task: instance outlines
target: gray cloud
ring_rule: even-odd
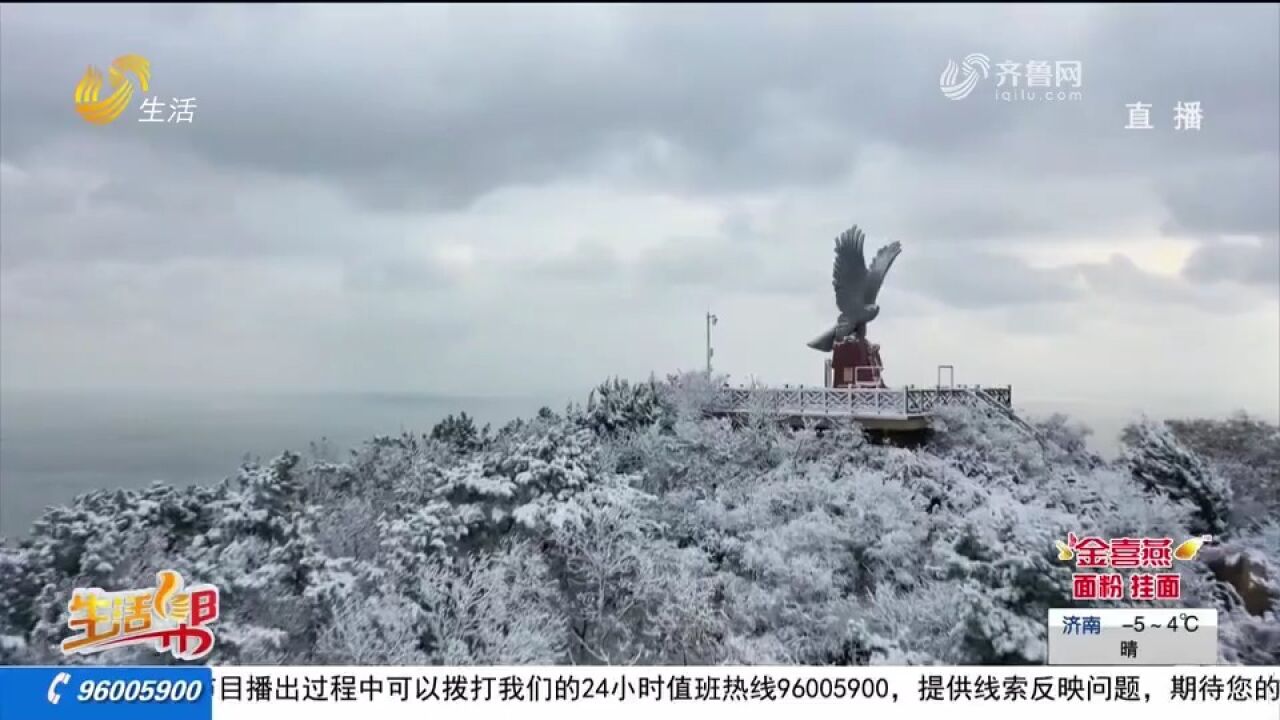
[[[536,274],[555,282],[587,282],[603,280],[608,281],[614,280],[623,266],[615,250],[602,240],[579,241],[567,251],[549,256],[536,261],[530,269]]]
[[[1014,16],[988,18],[995,32],[962,22],[971,9],[938,8],[953,25],[923,23],[891,9],[745,8],[730,15],[715,9],[625,8],[579,12],[568,9],[484,8],[462,12],[407,8],[374,10],[208,8],[202,15],[206,36],[187,28],[183,43],[155,43],[173,30],[176,16],[143,8],[80,8],[79,22],[68,26],[65,15],[25,5],[6,11],[12,27],[4,53],[25,68],[6,80],[6,153],[17,158],[55,137],[92,132],[66,111],[65,88],[88,61],[105,63],[120,45],[145,48],[154,56],[157,90],[201,96],[201,125],[195,132],[135,125],[110,128],[115,136],[186,149],[221,165],[330,179],[373,207],[456,206],[506,184],[543,182],[590,171],[603,161],[622,159],[623,174],[651,186],[717,192],[832,181],[853,168],[866,148],[879,144],[904,148],[919,157],[1042,175],[1046,165],[1095,176],[1157,160],[1173,168],[1188,156],[1215,157],[1275,144],[1275,104],[1274,7],[1120,11],[1100,15],[1085,43],[1041,32],[1021,37]],[[1065,109],[1037,104],[1008,105],[981,98],[951,104],[936,91],[937,74],[947,58],[980,48],[996,57],[1080,57],[1089,72],[1086,101]],[[1169,106],[1188,91],[1203,99],[1216,132],[1194,143],[1165,130],[1142,138],[1120,131],[1124,102],[1145,97]],[[81,46],[90,60],[75,60],[46,38],[54,33]],[[1135,24],[1177,26],[1178,32],[1129,37]],[[124,33],[106,38],[95,20],[109,17]],[[409,17],[439,21],[430,31]],[[514,12],[522,33],[508,33]],[[1224,42],[1241,51],[1224,56]]]
[[[1280,175],[1276,171],[1276,156],[1259,155],[1251,157],[1232,158],[1228,161],[1204,163],[1196,173],[1175,173],[1160,183],[1170,217],[1164,228],[1168,233],[1193,235],[1206,234],[1280,235]]]
[[[1037,269],[1016,258],[977,251],[969,253],[932,253],[919,258],[909,265],[904,263],[903,278],[908,287],[956,307],[969,308],[1063,302],[1078,298],[1083,289],[1074,282],[1070,269]]]
[[[358,258],[344,268],[344,279],[348,287],[354,290],[378,292],[395,291],[409,291],[416,292],[448,290],[456,287],[457,279],[446,267],[430,258],[414,258],[396,257],[391,259],[367,258]]]
[[[1179,324],[1165,313],[1219,318],[1225,348],[1246,324],[1274,324],[1275,238],[1280,235],[1280,79],[1275,6],[987,6],[930,8],[805,6],[587,7],[82,6],[69,13],[32,4],[0,6],[0,306],[5,386],[200,382],[358,387],[369,384],[491,391],[494,381],[570,388],[603,374],[697,365],[700,309],[713,305],[722,316],[726,358],[752,358],[737,370],[791,377],[808,374],[813,359],[802,343],[831,319],[830,238],[856,221],[878,242],[901,239],[908,248],[885,289],[883,329],[916,347],[897,356],[944,354],[952,325],[981,342],[1111,342],[1140,357],[1118,325],[1127,318],[1143,322],[1154,348]],[[199,98],[192,125],[86,124],[70,109],[70,90],[88,63],[101,67],[124,51],[151,57],[155,95]],[[936,86],[945,62],[979,50],[998,60],[1081,60],[1085,98],[1075,103],[1003,103],[992,97],[994,79],[963,101],[946,100]],[[1177,101],[1201,101],[1206,111],[1201,132],[1175,132],[1171,109]],[[1125,131],[1125,102],[1151,102],[1155,131]],[[502,366],[511,342],[524,348],[519,379]],[[263,359],[235,349],[276,347]]]
[[[1162,326],[1176,327],[1178,322],[1175,318],[1181,318],[1192,312],[1218,322],[1224,316],[1253,312],[1259,307],[1259,302],[1275,301],[1275,293],[1260,294],[1242,291],[1236,287],[1189,282],[1186,278],[1153,273],[1142,269],[1130,257],[1114,253],[1106,263],[1082,263],[1062,269],[1074,275],[1082,289],[1080,295],[1095,303],[1104,303],[1113,308],[1133,308],[1138,315],[1153,313],[1161,317]]]
[[[1215,282],[1236,282],[1266,286],[1280,285],[1280,236],[1272,236],[1253,243],[1212,242],[1201,244],[1188,259],[1183,269],[1183,275],[1192,281]]]

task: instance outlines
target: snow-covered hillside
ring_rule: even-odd
[[[1247,418],[1165,424],[1143,421],[1126,430],[1124,456],[1110,464],[1086,451],[1082,431],[1058,417],[1038,424],[1053,441],[1047,450],[998,418],[958,409],[943,416],[932,441],[915,451],[869,444],[856,430],[790,432],[762,419],[737,428],[701,415],[714,383],[691,374],[638,385],[611,380],[595,390],[586,406],[539,414],[491,433],[458,416],[427,434],[375,438],[342,463],[287,453],[212,487],[98,491],[46,512],[26,538],[0,544],[0,663],[60,663],[68,593],[77,585],[117,589],[153,585],[157,569],[176,568],[191,581],[218,585],[223,605],[213,663],[359,664],[1038,663],[1044,661],[1046,609],[1071,605],[1070,565],[1056,560],[1053,543],[1071,531],[1109,536],[1214,534],[1222,540],[1196,562],[1179,564],[1185,605],[1219,607],[1224,662],[1280,664],[1280,438],[1274,426]],[[134,648],[75,661],[164,663],[154,651]]]

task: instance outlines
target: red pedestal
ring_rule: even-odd
[[[850,338],[845,341],[838,341],[834,344],[831,363],[831,387],[885,387],[881,375],[883,367],[879,352],[880,346],[865,339]]]

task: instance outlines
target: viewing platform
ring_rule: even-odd
[[[737,417],[764,414],[794,426],[829,426],[837,422],[855,421],[869,431],[917,431],[927,429],[934,409],[946,406],[985,407],[995,410],[1026,429],[1032,429],[1013,412],[1011,387],[949,386],[891,388],[890,387],[851,387],[743,388],[721,387],[710,411],[712,416]]]

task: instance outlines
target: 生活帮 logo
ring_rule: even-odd
[[[137,645],[150,645],[157,651],[170,651],[178,660],[194,660],[208,655],[214,644],[214,635],[209,626],[219,617],[219,597],[217,588],[208,584],[185,585],[183,577],[174,570],[160,570],[155,587],[110,592],[97,588],[75,588],[69,601],[67,626],[77,634],[62,640],[61,647],[65,655],[94,653],[115,648]]]

